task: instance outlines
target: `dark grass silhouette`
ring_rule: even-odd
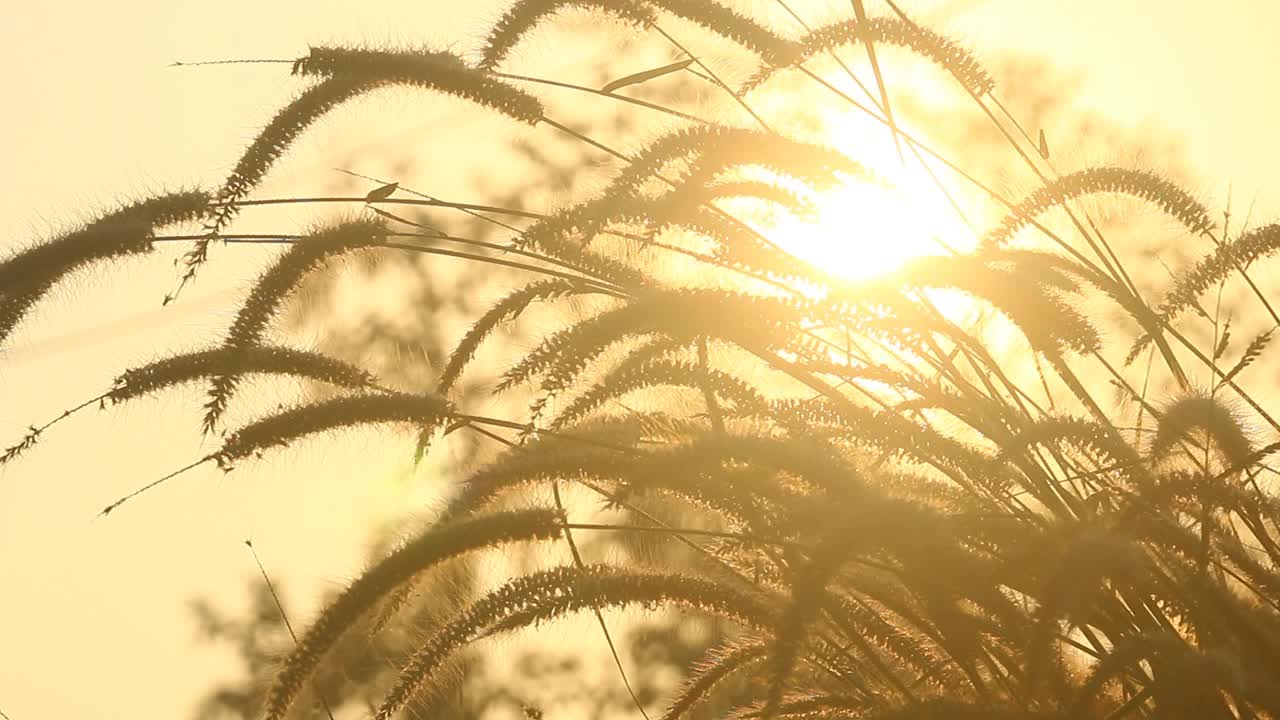
[[[506,452],[464,479],[437,523],[372,565],[304,631],[267,691],[263,717],[276,720],[307,710],[299,700],[339,638],[399,609],[406,591],[438,563],[527,543],[566,542],[574,563],[513,576],[438,623],[419,642],[373,714],[390,719],[412,702],[427,708],[449,690],[451,659],[478,640],[590,610],[607,636],[607,608],[677,606],[724,619],[741,631],[688,670],[686,685],[656,710],[666,720],[684,718],[736,677],[734,718],[1274,717],[1280,714],[1279,505],[1270,480],[1277,425],[1266,396],[1247,389],[1248,369],[1263,363],[1278,319],[1249,272],[1279,247],[1273,224],[1235,234],[1177,182],[1141,168],[1089,167],[1058,173],[1044,137],[1010,133],[996,83],[976,55],[886,4],[882,16],[845,20],[796,35],[709,0],[562,2],[517,1],[487,35],[478,65],[450,52],[321,47],[292,62],[293,74],[318,80],[267,124],[217,191],[176,193],[136,204],[0,262],[0,342],[56,283],[80,267],[148,251],[157,240],[193,241],[181,282],[191,281],[214,240],[244,240],[229,228],[254,203],[313,202],[305,198],[254,199],[254,189],[312,122],[366,92],[397,84],[451,94],[523,124],[550,127],[620,162],[598,195],[553,213],[407,198],[396,184],[348,199],[369,215],[299,234],[252,288],[220,346],[128,370],[96,402],[119,402],[189,381],[209,382],[206,429],[217,427],[244,374],[284,374],[330,382],[341,394],[234,427],[207,460],[230,466],[308,435],[361,424],[402,424],[428,441],[466,429],[505,444]],[[868,181],[872,171],[822,145],[782,135],[752,106],[785,73],[894,127],[905,164],[948,155],[895,123],[882,87],[857,100],[809,68],[814,59],[857,45],[888,45],[923,57],[1001,129],[1008,148],[1040,181],[1024,198],[1007,198],[953,162],[945,181],[972,184],[1005,212],[971,254],[914,260],[886,277],[855,284],[780,249],[767,230],[728,210],[728,196],[797,211],[811,209],[807,188]],[[307,276],[355,251],[447,254],[518,269],[531,277],[481,314],[444,364],[433,392],[396,391],[341,359],[270,345],[273,318]],[[681,72],[697,72],[741,109],[744,126],[699,124],[675,107],[644,105],[685,119],[668,134],[628,152],[604,144],[576,121],[557,121],[517,76],[499,73],[521,40],[569,9],[614,17],[678,44],[664,27],[673,15],[735,45],[754,69],[736,91],[695,54],[615,83],[606,96]],[[1164,296],[1144,296],[1130,275],[1122,238],[1100,230],[1080,200],[1118,193],[1168,216],[1181,233],[1214,248],[1170,278]],[[527,418],[470,415],[455,390],[496,330],[543,306],[563,307],[559,325],[511,359],[493,392],[530,396]],[[600,531],[659,537],[692,548],[694,560],[663,568],[585,562],[574,537]],[[518,222],[500,245],[436,233],[431,246],[394,240],[426,233],[395,210],[414,203]],[[965,295],[982,320],[962,323],[938,304],[937,289]],[[606,507],[596,518],[570,517],[561,493],[592,495]],[[698,521],[674,525],[660,513],[666,502],[691,509]],[[1228,286],[1251,299],[1228,320],[1220,300]],[[1231,341],[1231,322],[1261,327],[1241,349]],[[161,237],[164,227],[204,220],[200,234]],[[50,422],[7,450],[5,462],[32,448]]]

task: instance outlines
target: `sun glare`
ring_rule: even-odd
[[[824,119],[828,142],[867,168],[869,177],[846,177],[841,184],[814,196],[816,212],[808,217],[788,215],[775,222],[769,234],[784,249],[848,280],[866,280],[892,272],[913,257],[970,251],[975,243],[974,236],[921,162],[906,150],[901,159],[887,129],[852,115],[834,115]]]

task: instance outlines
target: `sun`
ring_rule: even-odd
[[[943,191],[934,177],[941,177],[940,170],[927,166],[904,146],[901,156],[887,128],[864,117],[845,113],[823,117],[824,134],[829,144],[867,168],[866,177],[844,177],[839,185],[811,196],[816,211],[809,216],[786,215],[775,220],[768,234],[783,249],[813,263],[829,273],[852,281],[866,280],[888,274],[914,257],[970,252],[976,244],[975,234],[960,214],[964,209],[954,190]]]

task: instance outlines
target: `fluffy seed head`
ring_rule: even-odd
[[[194,190],[165,194],[125,206],[104,216],[80,229],[13,255],[0,262],[0,341],[4,340],[26,313],[66,275],[89,264],[152,251],[151,239],[157,229],[199,217],[208,206],[209,196],[204,191]]]
[[[519,0],[511,4],[489,33],[481,53],[480,67],[484,69],[495,69],[516,46],[524,36],[533,30],[544,20],[566,8],[579,8],[608,12],[637,25],[643,25],[653,21],[653,11],[640,3],[629,0]]]
[[[990,246],[998,246],[1009,240],[1016,232],[1030,224],[1035,217],[1052,207],[1058,206],[1083,196],[1102,193],[1119,193],[1150,202],[1186,227],[1189,232],[1198,235],[1211,229],[1213,225],[1206,207],[1180,186],[1149,171],[1112,167],[1095,167],[1065,175],[1049,182],[1036,190],[1014,208],[998,227],[984,238],[984,243]]]
[[[294,62],[294,72],[299,75],[347,79],[351,81],[410,85],[454,95],[497,111],[519,121],[535,125],[543,116],[543,107],[537,98],[466,64],[462,59],[451,53],[425,50],[398,51],[335,47],[312,47],[308,56]]]
[[[954,41],[916,24],[896,17],[875,17],[862,24],[855,20],[842,21],[814,29],[800,40],[798,55],[791,60],[793,64],[801,63],[821,53],[839,48],[845,45],[867,41],[903,47],[937,64],[953,74],[959,82],[976,95],[984,95],[994,88],[994,80],[973,54]],[[775,72],[777,68],[764,68],[743,86],[743,91],[748,91],[762,83]]]
[[[402,423],[424,428],[437,427],[452,410],[448,402],[436,396],[381,393],[337,398],[292,408],[252,423],[229,434],[222,447],[213,457],[223,467],[270,447],[283,446],[302,437],[324,431],[362,424],[385,423]]]
[[[1157,429],[1150,442],[1149,453],[1157,461],[1170,458],[1176,445],[1184,441],[1203,443],[1208,437],[1228,467],[1239,469],[1247,464],[1251,456],[1252,446],[1244,419],[1239,412],[1230,407],[1221,397],[1204,393],[1196,393],[1176,400],[1166,406],[1159,417]]]
[[[220,347],[165,358],[124,371],[115,380],[106,398],[114,402],[122,402],[194,380],[228,373],[266,373],[308,378],[347,388],[371,387],[375,381],[371,374],[342,361],[318,353],[279,347],[254,347],[239,349]]]

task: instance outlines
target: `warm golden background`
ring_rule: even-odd
[[[295,622],[305,621],[321,591],[343,584],[361,565],[366,540],[384,523],[413,512],[431,492],[411,480],[404,446],[368,433],[355,436],[341,450],[318,442],[225,477],[213,470],[196,473],[100,521],[93,515],[116,496],[196,457],[198,395],[193,390],[111,413],[80,416],[0,476],[0,706],[12,719],[185,717],[203,691],[239,670],[228,650],[199,643],[188,601],[205,596],[230,613],[245,612],[246,586],[258,574],[241,541],[251,537],[283,589]],[[0,253],[49,235],[121,199],[166,187],[219,182],[258,127],[296,89],[281,65],[170,69],[173,60],[299,56],[310,42],[427,43],[466,48],[498,14],[496,2],[139,2],[9,3],[0,24],[4,109],[0,114],[0,152],[8,180],[0,199]],[[1066,112],[1101,113],[1122,126],[1181,140],[1184,161],[1196,171],[1192,189],[1221,204],[1230,186],[1238,212],[1252,205],[1255,220],[1280,212],[1280,106],[1270,80],[1280,57],[1274,38],[1280,6],[1261,1],[1125,0],[907,0],[907,10],[987,57],[1012,52],[1048,59],[1066,76],[1080,79]],[[20,437],[25,427],[100,392],[118,369],[155,356],[154,348],[194,346],[219,332],[232,296],[267,255],[241,248],[221,254],[176,307],[158,307],[175,274],[163,260],[128,266],[129,276],[94,273],[57,290],[0,355],[0,445]],[[272,176],[287,182],[329,172],[325,148],[307,140]],[[458,115],[434,112],[426,96],[420,103],[395,103],[430,137],[441,127],[457,134]],[[407,138],[354,138],[342,152],[367,145],[384,151]],[[534,42],[529,53],[553,53],[552,47]]]

